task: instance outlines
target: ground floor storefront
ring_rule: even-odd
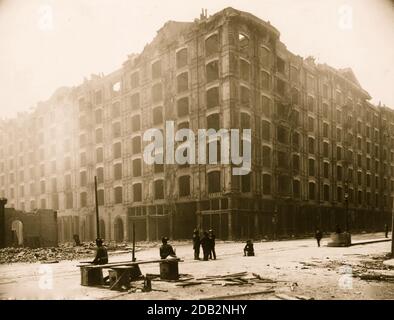
[[[312,235],[317,228],[326,233],[333,232],[338,226],[342,230],[363,231],[370,232],[383,231],[386,223],[391,228],[391,211],[373,208],[352,207],[346,208],[342,206],[326,205],[283,199],[279,200],[235,197],[218,197],[199,201],[188,201],[169,203],[165,202],[154,204],[135,206],[121,206],[110,208],[100,208],[99,217],[99,231],[100,237],[108,241],[124,242],[132,240],[134,233],[136,241],[158,241],[165,235],[171,239],[190,239],[195,228],[204,231],[211,229],[215,232],[217,238],[225,240],[236,239],[270,239],[299,237]],[[71,212],[62,214],[58,218],[58,224],[59,242],[73,241],[74,235],[78,235],[81,241],[93,241],[97,236],[95,212],[91,210],[75,214]]]

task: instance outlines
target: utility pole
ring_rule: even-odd
[[[99,215],[98,197],[97,184],[97,178],[95,175],[94,180],[95,198],[95,203],[96,221],[96,238],[99,239],[100,237],[100,232]]]
[[[132,260],[133,262],[136,261],[135,254],[135,222],[133,222],[133,234],[132,239],[133,243],[132,256]]]

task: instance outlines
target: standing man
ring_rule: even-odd
[[[317,228],[315,233],[315,237],[317,241],[318,247],[320,247],[320,242],[323,236],[322,232],[318,229],[320,228]]]
[[[385,225],[385,238],[389,238],[388,237],[389,228],[387,222]]]
[[[203,250],[203,259],[204,261],[208,261],[209,256],[211,252],[211,241],[210,241],[208,232],[205,231],[203,234],[203,237],[200,242]]]
[[[199,256],[200,252],[200,248],[201,242],[199,233],[198,229],[194,229],[193,236],[193,242],[194,256],[194,260],[200,260]]]
[[[175,252],[172,246],[168,244],[168,239],[167,237],[163,237],[162,240],[162,245],[160,248],[160,255],[161,259],[165,259],[169,256],[173,257],[177,257],[176,256]]]
[[[209,258],[212,259],[216,260],[215,243],[216,238],[215,234],[214,234],[212,229],[210,229],[209,232],[209,238],[211,250],[210,251]]]
[[[97,246],[95,259],[93,260],[92,264],[99,265],[107,264],[108,262],[108,254],[107,250],[103,245],[103,240],[99,238],[96,239],[96,244]]]

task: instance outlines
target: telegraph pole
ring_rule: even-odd
[[[394,258],[394,207],[392,210],[392,225],[391,229],[392,237],[391,254],[391,257]]]
[[[5,231],[6,230],[5,225],[5,206],[7,203],[7,199],[5,198],[0,198],[0,248],[4,248],[6,246]]]
[[[95,198],[95,203],[96,221],[96,238],[99,239],[100,237],[100,232],[99,215],[99,210],[98,199],[97,182],[97,178],[95,175],[94,180]]]

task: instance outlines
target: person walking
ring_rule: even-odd
[[[200,256],[199,258],[200,252],[200,248],[201,242],[199,233],[198,229],[194,229],[193,236],[193,244],[194,256],[194,260],[200,260]]]
[[[205,231],[201,240],[202,241],[200,241],[203,252],[203,259],[204,261],[208,261],[211,250],[211,243],[210,241],[208,232]]]
[[[315,238],[317,241],[318,247],[320,247],[320,242],[323,236],[322,232],[318,229],[317,228],[315,234]]]
[[[216,237],[212,229],[210,229],[209,232],[209,237],[211,250],[210,251],[209,258],[212,259],[216,260],[215,243]]]

